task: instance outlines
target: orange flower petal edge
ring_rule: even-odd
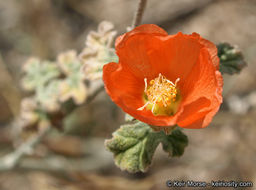
[[[143,122],[156,126],[170,126],[177,125],[183,128],[203,128],[209,125],[213,117],[217,112],[222,102],[222,97],[223,79],[219,69],[219,59],[217,55],[217,47],[211,42],[202,38],[199,34],[195,33],[187,35],[180,32],[174,35],[169,35],[161,28],[152,24],[146,24],[137,27],[131,31],[124,34],[117,38],[115,45],[117,54],[119,58],[119,63],[109,63],[103,66],[103,79],[106,91],[114,102],[126,112],[135,118]]]

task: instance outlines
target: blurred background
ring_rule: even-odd
[[[152,166],[147,173],[130,174],[121,171],[115,166],[111,154],[104,149],[104,139],[111,137],[111,133],[117,129],[124,120],[124,113],[112,102],[105,92],[100,93],[95,100],[85,107],[76,110],[73,120],[66,122],[63,133],[56,131],[48,135],[36,148],[34,153],[22,159],[19,167],[11,171],[0,172],[0,190],[50,190],[121,189],[156,190],[168,189],[165,184],[168,179],[205,181],[220,180],[252,181],[256,184],[256,81],[256,61],[255,57],[256,47],[256,0],[148,0],[143,22],[157,24],[165,29],[170,34],[180,31],[187,33],[196,32],[215,43],[222,42],[227,42],[238,45],[244,53],[245,60],[249,64],[239,75],[229,76],[224,76],[224,101],[219,112],[209,127],[201,130],[183,130],[188,136],[190,142],[182,158],[169,158],[159,147],[155,155]],[[86,36],[90,30],[96,30],[98,23],[104,19],[113,22],[119,34],[125,32],[130,25],[139,0],[10,0],[6,1],[0,0],[0,157],[12,151],[15,140],[15,128],[9,124],[19,113],[21,98],[27,95],[20,87],[21,71],[22,66],[28,57],[35,56],[40,58],[53,60],[60,52],[70,49],[82,50]]]

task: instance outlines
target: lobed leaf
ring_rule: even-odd
[[[78,59],[76,51],[72,50],[62,53],[58,56],[58,64],[63,73],[66,75],[66,78],[61,81],[60,86],[59,100],[62,102],[65,102],[69,100],[69,99],[73,99],[76,104],[82,104],[85,100],[87,96],[87,89],[84,83],[85,77],[81,70],[82,65],[79,59]]]
[[[68,51],[67,51],[58,55],[57,62],[60,68],[64,74],[68,76],[74,74],[79,73],[81,69],[81,63],[78,58],[77,56],[77,52],[74,50],[70,50]]]
[[[59,98],[59,90],[61,81],[59,80],[54,80],[50,82],[49,83],[49,84],[43,86],[39,86],[36,91],[35,98],[39,104],[41,108],[42,109],[47,111],[48,112],[55,112],[60,109],[60,104],[58,100]]]
[[[113,30],[114,27],[112,23],[105,21],[104,21],[99,24],[98,29],[97,31],[91,31],[88,35],[85,43],[85,47],[79,56],[83,64],[83,70],[87,79],[93,80],[98,79],[102,77],[102,73],[103,65],[110,62],[117,62],[118,58],[116,54],[115,55],[115,51],[111,46],[114,40],[114,38],[117,32]]]
[[[60,72],[57,65],[53,62],[45,61],[41,62],[39,59],[35,58],[31,58],[24,64],[23,68],[25,75],[22,81],[22,86],[27,90],[35,90],[38,86],[42,86],[44,85],[51,80],[58,77],[60,74]]]
[[[185,147],[188,145],[188,139],[186,135],[179,129],[174,129],[170,135],[166,135],[166,137],[164,141],[161,143],[163,143],[163,147],[164,151],[168,152],[170,156],[179,156],[183,155]]]
[[[171,155],[174,156],[179,156],[183,154],[184,150],[188,143],[188,139],[179,129],[175,129],[170,135],[166,135],[163,131],[156,132],[148,125],[139,121],[134,122],[134,123],[121,126],[117,131],[113,133],[113,139],[106,140],[105,144],[106,148],[114,154],[115,164],[123,170],[133,173],[141,171],[141,172],[145,172],[151,164],[154,153],[159,143],[163,143],[163,149]]]

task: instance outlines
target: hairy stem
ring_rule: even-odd
[[[85,171],[96,170],[102,168],[109,167],[109,165],[113,164],[112,156],[109,152],[105,150],[104,145],[103,147],[104,139],[98,138],[89,138],[85,140],[81,140],[81,151],[80,149],[82,155],[88,155],[83,157],[71,157],[67,159],[63,159],[63,155],[52,153],[48,156],[42,159],[40,159],[33,157],[25,157],[20,161],[17,169],[22,170],[37,170],[49,172],[54,172],[58,173],[74,171]],[[2,159],[0,165],[0,172],[8,171],[12,168],[6,166],[6,164],[2,164]]]
[[[142,20],[143,14],[146,6],[147,0],[140,0],[139,3],[138,8],[135,14],[132,25],[132,28],[134,28],[139,25],[140,25],[140,24]]]
[[[15,151],[7,155],[0,159],[0,171],[4,171],[12,169],[16,166],[17,166],[22,157],[33,149],[36,145],[40,143],[42,138],[50,131],[51,127],[50,126],[41,131],[35,136],[34,136],[29,139],[24,143],[18,147]]]

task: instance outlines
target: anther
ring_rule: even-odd
[[[171,104],[171,103],[176,101],[177,97],[177,84],[180,80],[180,78],[177,78],[174,83],[167,79],[160,73],[159,74],[157,78],[150,80],[149,85],[149,87],[147,83],[147,78],[144,78],[145,87],[144,92],[147,97],[148,102],[147,100],[146,104],[136,110],[142,110],[148,106],[149,104],[153,104],[151,110],[153,114],[154,112],[156,104],[158,104],[158,106],[162,106],[166,107]]]

